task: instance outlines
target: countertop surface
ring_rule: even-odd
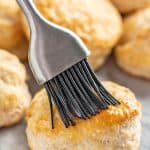
[[[104,80],[110,80],[116,82],[129,88],[134,92],[138,100],[140,100],[142,104],[142,131],[141,144],[140,149],[143,150],[150,150],[150,81],[130,76],[119,69],[112,58],[110,58],[108,62],[97,72],[99,79]],[[29,150],[26,139],[25,132],[25,122],[23,119],[21,122],[14,126],[13,127],[0,129],[0,150]],[[31,80],[29,81],[30,87],[30,89],[33,94],[38,90],[38,88],[35,82],[31,76]]]

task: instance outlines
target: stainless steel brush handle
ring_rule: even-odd
[[[39,12],[32,1],[33,0],[16,0],[19,5],[23,11],[27,18],[30,28],[30,30],[31,32],[35,30],[36,24],[37,22],[41,22],[41,20],[44,20],[45,22],[45,19]]]
[[[85,58],[89,55],[89,51],[88,50],[81,40],[76,34],[69,30],[65,28],[59,26],[53,23],[46,20],[39,12],[31,0],[17,0],[18,4],[20,5],[26,16],[30,27],[31,39],[30,37],[29,60],[30,66],[36,79],[39,84],[42,84],[58,75],[72,66],[79,62]]]

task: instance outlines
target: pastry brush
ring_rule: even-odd
[[[75,117],[83,119],[88,119],[102,110],[107,109],[110,105],[114,105],[119,104],[119,101],[114,98],[103,86],[99,81],[89,65],[87,61],[87,56],[90,54],[87,48],[76,34],[69,30],[46,20],[39,12],[31,0],[16,0],[24,12],[27,18],[30,28],[31,35],[30,39],[29,56],[29,63],[34,76],[39,85],[43,85],[46,89],[49,99],[50,109],[52,128],[54,128],[54,122],[53,103],[55,104],[58,111],[61,119],[65,126],[65,127],[69,127],[71,125],[75,125]]]

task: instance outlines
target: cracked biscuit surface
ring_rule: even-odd
[[[27,127],[26,132],[29,145],[31,150],[50,150],[48,149],[57,150],[84,150],[114,150],[118,149],[125,150],[139,150],[141,127],[140,119],[141,115],[141,106],[135,97],[135,95],[128,89],[124,87],[109,81],[104,81],[103,84],[108,91],[116,98],[122,103],[116,106],[110,106],[109,109],[101,111],[100,113],[90,119],[85,120],[75,119],[76,123],[76,126],[70,126],[69,128],[65,128],[62,122],[56,109],[54,109],[55,113],[54,114],[54,124],[55,128],[51,130],[51,118],[50,114],[48,98],[45,90],[39,91],[35,96],[27,112],[26,121],[27,119]]]
[[[52,1],[47,0],[43,1],[44,0],[34,0],[35,3],[42,14],[49,20],[55,23],[70,29],[76,33],[84,42],[91,51],[91,55],[89,58],[89,60],[92,65],[94,69],[98,69],[104,62],[106,58],[110,53],[113,46],[115,45],[119,38],[121,34],[122,28],[122,23],[121,18],[118,12],[111,3],[107,0],[86,0],[82,1],[78,0],[63,0],[63,2],[60,0],[50,0]],[[24,17],[23,18],[23,24],[25,32],[26,33],[28,38],[29,38],[29,32]]]
[[[129,73],[133,75],[142,77],[148,79],[150,79],[150,7],[148,7],[130,15],[126,17],[125,16],[123,27],[124,27],[124,31],[122,37],[120,41],[116,47],[115,53],[117,64],[123,69]]]
[[[4,50],[0,50],[0,95],[0,127],[10,126],[11,125],[16,123],[22,118],[25,108],[28,107],[30,102],[31,98],[26,82],[26,73],[24,65],[21,63],[17,57]]]

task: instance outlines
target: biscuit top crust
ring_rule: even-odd
[[[109,1],[105,0],[82,0],[84,1],[78,0],[63,0],[63,4],[61,0],[34,0],[35,3],[42,14],[49,20],[57,24],[61,25],[70,29],[79,35],[82,39],[90,48],[93,47],[99,47],[106,48],[111,47],[115,44],[119,37],[121,33],[122,29],[122,25],[121,18],[117,10],[116,9]]]
[[[143,72],[147,72],[147,76],[149,77],[150,69],[150,28],[150,7],[149,7],[129,15],[125,17],[123,24],[124,31],[119,43],[118,44],[116,48],[116,54],[118,58],[122,58],[119,60],[126,62],[126,64],[130,64],[127,66],[129,67],[131,63],[135,68],[136,68],[140,67],[140,71]]]
[[[27,108],[29,106],[31,98],[28,88],[25,82],[26,80],[26,71],[24,66],[19,60],[16,56],[4,50],[0,49],[0,128],[3,127],[11,125],[19,121],[23,115],[25,108]]]
[[[45,134],[48,136],[56,136],[62,134],[64,134],[64,136],[68,136],[68,138],[73,138],[78,140],[82,137],[82,133],[84,137],[86,133],[87,132],[91,132],[91,135],[93,131],[101,129],[127,121],[139,115],[140,115],[141,107],[140,103],[137,101],[133,93],[128,89],[111,82],[105,81],[103,84],[109,92],[121,102],[121,104],[116,106],[110,106],[109,109],[101,111],[100,113],[90,119],[86,120],[82,120],[77,118],[75,120],[76,122],[76,126],[72,127],[66,128],[65,127],[60,119],[58,112],[54,108],[54,120],[55,128],[51,130],[51,118],[50,114],[48,98],[45,90],[42,90],[36,94],[32,102],[30,107],[27,111],[26,116],[28,126],[35,134],[38,133]],[[81,130],[82,131],[79,138],[78,134]],[[85,129],[85,134],[84,132]]]
[[[4,50],[0,49],[0,71],[1,69],[0,76],[0,81],[6,84],[8,84],[17,85],[25,82],[26,80],[26,71],[24,66],[15,55],[13,55],[10,53]]]
[[[139,11],[127,16],[124,20],[123,25],[124,30],[123,35],[120,42],[122,44],[126,44],[124,43],[131,42],[133,40],[141,39],[145,37],[146,35],[146,39],[150,33],[150,7],[147,8],[143,9]]]

